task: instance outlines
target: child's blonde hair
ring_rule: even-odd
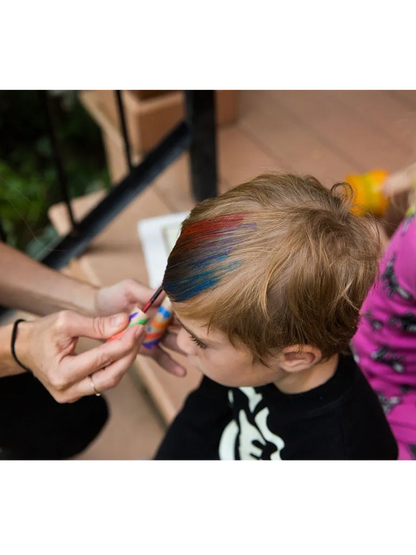
[[[346,349],[357,328],[360,308],[376,276],[380,248],[377,229],[373,219],[351,215],[352,191],[347,184],[336,184],[329,192],[315,177],[286,174],[266,174],[239,186],[218,197],[207,200],[196,206],[183,224],[181,234],[168,260],[163,286],[179,315],[191,319],[203,321],[226,334],[233,345],[242,342],[251,352],[254,358],[266,364],[268,357],[291,345],[310,345],[319,349],[325,359]]]

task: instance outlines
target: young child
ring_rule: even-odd
[[[371,222],[350,214],[350,204],[341,186],[328,191],[315,178],[290,175],[263,175],[218,197],[204,201],[193,209],[169,258],[163,285],[182,327],[178,337],[178,344],[204,376],[198,389],[189,395],[182,410],[171,426],[155,457],[163,459],[396,459],[397,447],[376,395],[347,351],[349,343],[357,328],[360,307],[375,277],[379,251],[377,234]]]
[[[352,342],[356,360],[373,388],[377,393],[398,444],[399,452],[399,459],[416,459],[416,220],[413,206],[395,232],[386,249],[380,265],[380,276],[363,304],[360,327]],[[416,181],[416,163],[390,177],[384,191],[389,195],[406,192]]]

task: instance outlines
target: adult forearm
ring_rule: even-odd
[[[12,324],[0,327],[0,378],[17,374],[25,372],[14,360],[12,356],[10,347],[11,343],[11,338],[13,326]]]
[[[9,307],[26,311],[40,315],[46,315],[64,309],[69,309],[89,315],[95,314],[95,293],[96,289],[92,286],[72,279],[41,264],[22,253],[0,242],[0,304]]]

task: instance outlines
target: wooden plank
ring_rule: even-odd
[[[344,91],[332,91],[334,96],[346,107],[352,112],[356,113],[362,120],[372,126],[375,131],[391,138],[405,152],[410,152],[412,149],[412,144],[416,142],[416,104],[413,109],[406,104],[400,101],[400,99],[390,95],[388,91],[368,90],[352,90]],[[413,99],[416,101],[416,95]]]
[[[306,127],[314,131],[320,140],[350,163],[355,166],[356,171],[365,171],[372,168],[383,167],[389,171],[393,171],[405,165],[410,152],[406,152],[387,136],[374,130],[353,112],[342,106],[332,91],[267,91],[280,108],[285,110]]]
[[[221,179],[225,182],[224,186],[227,188],[234,187],[262,173],[278,170],[278,160],[260,148],[248,137],[244,133],[238,126],[221,129],[218,137],[219,153],[219,171]]]
[[[396,90],[392,91],[388,91],[389,95],[394,98],[395,98],[410,107],[416,109],[416,90]]]
[[[219,130],[218,135],[219,193],[221,193],[263,172],[277,170],[277,161],[266,154],[240,130],[239,125]],[[189,168],[189,154],[184,154],[154,181],[155,193],[174,211],[180,212],[191,210],[195,203],[192,197]]]
[[[242,115],[240,119],[240,127],[254,139],[262,149],[270,152],[279,162],[279,170],[310,174],[314,175],[324,183],[330,185],[336,181],[343,180],[347,174],[356,169],[354,165],[333,149],[315,133],[313,129],[304,125],[300,119],[295,117],[278,103],[267,91],[244,91],[242,98]]]
[[[123,92],[126,120],[132,150],[132,154],[149,151],[174,127],[185,117],[185,104],[183,91],[170,92],[141,101],[133,91],[127,90]],[[115,91],[105,90],[82,91],[79,96],[82,103],[101,128],[105,135],[106,148],[108,156],[108,144],[114,144],[119,150],[122,145],[122,139],[118,112],[115,95]],[[239,105],[239,91],[225,90],[215,91],[216,101],[216,121],[219,126],[235,123],[238,117]]]

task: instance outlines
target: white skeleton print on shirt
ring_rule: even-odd
[[[264,398],[251,387],[243,387],[238,390],[244,394],[248,400],[246,410],[241,409],[238,414],[238,420],[234,419],[227,425],[222,434],[219,446],[219,458],[223,460],[257,460],[261,459],[276,460],[281,460],[280,453],[285,446],[283,439],[270,431],[267,425],[267,418],[270,412],[268,407],[258,408]],[[230,389],[229,394],[230,405],[234,405],[234,394]]]

